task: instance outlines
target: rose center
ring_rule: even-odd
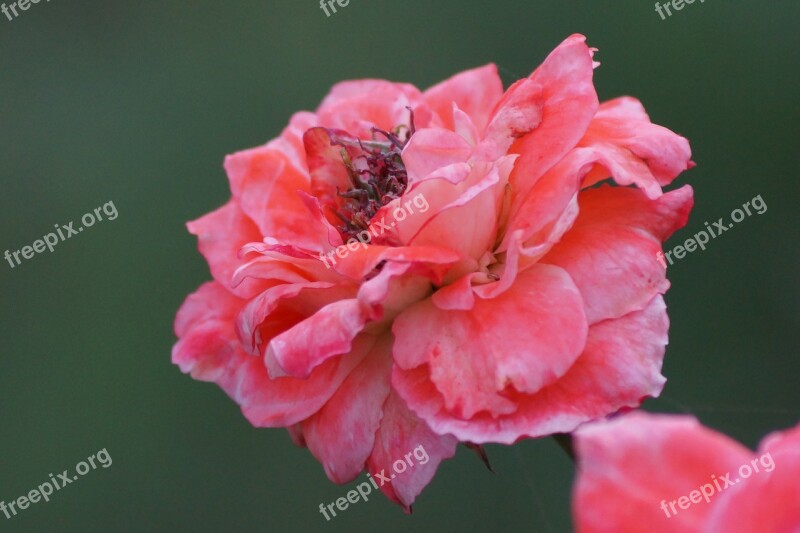
[[[369,141],[359,140],[348,140],[337,137],[332,138],[331,143],[343,147],[342,160],[347,170],[351,187],[344,191],[337,191],[338,196],[345,200],[335,214],[344,224],[339,228],[345,240],[356,237],[360,232],[368,230],[370,223],[381,207],[402,196],[408,185],[408,176],[401,154],[414,132],[413,113],[409,127],[399,126],[392,133],[373,127],[373,139]],[[348,154],[347,148],[358,148],[361,154],[352,159]]]

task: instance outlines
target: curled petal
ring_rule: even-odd
[[[225,161],[225,168],[228,174],[234,199],[245,214],[255,222],[261,233],[278,241],[303,247],[315,247],[328,236],[321,233],[322,227],[307,224],[308,212],[298,191],[308,192],[310,181],[307,172],[297,167],[289,156],[272,145],[247,150],[228,156]]]
[[[376,127],[385,131],[390,131],[400,125],[410,125],[410,117],[409,108],[415,108],[421,100],[421,93],[411,85],[378,80],[363,80],[341,83],[336,86],[329,97],[324,100],[317,112],[320,126],[344,130],[361,139],[369,139],[372,135],[372,129]],[[418,126],[423,127],[422,122]]]
[[[641,103],[636,99],[629,97],[623,97],[602,103],[579,146],[595,147],[607,153],[608,162],[605,166],[615,178],[626,177],[619,181],[623,184],[635,183],[649,187],[651,182],[661,186],[669,185],[675,177],[692,166],[690,149],[688,140],[664,127],[651,123]],[[587,183],[587,185],[610,176],[598,170]],[[613,167],[619,170],[615,173]]]
[[[234,321],[244,302],[229,293],[217,283],[207,283],[186,299],[176,318],[175,329],[179,339],[172,351],[172,362],[197,380],[215,382],[241,407],[244,415],[253,425],[261,427],[283,427],[295,424],[314,414],[330,399],[351,371],[363,358],[365,354],[356,352],[321,365],[305,380],[290,378],[270,379],[260,359],[249,355],[242,349],[235,332]]]
[[[392,263],[388,265],[374,278],[361,285],[356,298],[333,301],[318,309],[309,316],[271,339],[265,357],[265,363],[272,376],[289,375],[304,379],[318,366],[330,358],[348,353],[353,349],[353,342],[369,322],[390,321],[394,316],[384,316],[384,304],[402,308],[427,294],[429,290],[429,283],[424,279],[404,279],[400,277],[409,269],[409,265]]]

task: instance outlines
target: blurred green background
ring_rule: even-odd
[[[651,410],[686,412],[752,446],[768,431],[796,424],[800,415],[798,328],[798,173],[800,8],[795,0],[695,2],[663,22],[648,1],[357,0],[327,19],[316,0],[213,2],[115,2],[58,0],[36,4],[12,22],[0,15],[0,249],[16,250],[105,202],[114,201],[120,215],[13,269],[0,263],[0,500],[11,501],[104,447],[114,461],[8,521],[0,514],[1,531],[477,531],[491,529],[545,532],[569,531],[573,464],[550,439],[487,448],[498,474],[492,476],[468,449],[443,465],[409,517],[382,496],[354,506],[327,524],[317,508],[352,489],[331,484],[309,452],[294,447],[283,430],[253,430],[219,388],[184,377],[170,362],[173,315],[184,298],[210,275],[183,223],[225,203],[230,193],[220,164],[227,153],[263,143],[280,132],[293,110],[314,108],[334,82],[348,78],[383,77],[427,87],[463,69],[495,61],[507,84],[529,73],[566,35],[584,32],[602,64],[595,77],[601,100],[628,93],[642,99],[653,120],[690,138],[698,167],[678,180],[696,187],[696,207],[689,225],[669,242],[670,248],[760,193],[769,207],[671,267],[668,301],[673,326],[664,369],[669,381],[662,398],[645,404]]]

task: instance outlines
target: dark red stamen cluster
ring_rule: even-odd
[[[344,205],[335,213],[344,224],[339,228],[345,240],[356,237],[359,233],[368,230],[371,221],[381,207],[402,196],[408,185],[407,171],[401,157],[402,151],[415,131],[412,111],[411,116],[410,127],[400,126],[392,133],[376,128],[372,129],[373,137],[371,141],[352,141],[333,136],[330,144],[343,147],[342,158],[348,173],[352,187],[344,192],[337,191],[339,196],[346,199]],[[346,151],[348,147],[358,147],[362,153],[352,160]],[[405,131],[402,140],[399,135],[403,129]],[[378,140],[378,136],[382,136],[386,140]]]

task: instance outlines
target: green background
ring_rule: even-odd
[[[170,364],[173,316],[179,305],[210,273],[183,224],[225,203],[230,193],[220,164],[227,153],[266,142],[280,131],[293,111],[314,108],[334,82],[348,78],[383,77],[426,87],[458,71],[490,62],[499,64],[506,85],[527,74],[563,39],[573,32],[585,33],[603,65],[594,76],[601,100],[628,93],[642,99],[653,120],[690,138],[698,167],[677,180],[695,186],[696,207],[688,226],[669,242],[672,247],[760,193],[769,207],[669,268],[673,287],[667,296],[672,326],[665,366],[668,383],[662,399],[647,402],[647,409],[689,413],[751,446],[770,430],[796,424],[800,415],[798,328],[798,66],[800,8],[795,0],[696,2],[662,22],[651,1],[356,1],[327,19],[315,0],[268,1],[116,2],[55,0],[34,5],[14,21],[0,20],[0,252],[30,244],[53,228],[111,200],[120,214],[14,269],[0,263],[0,500],[12,500],[104,447],[115,461],[8,521],[0,514],[1,531],[481,531],[569,531],[573,466],[551,439],[487,448],[498,474],[491,475],[468,449],[444,463],[408,517],[382,497],[357,504],[327,524],[317,510],[355,486],[334,486],[308,451],[294,447],[283,430],[253,430],[219,388],[191,380]]]

